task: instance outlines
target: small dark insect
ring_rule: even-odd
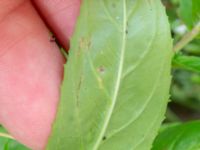
[[[102,140],[106,140],[106,136],[104,136]]]
[[[53,35],[52,35],[49,40],[51,42],[56,42],[56,37]]]

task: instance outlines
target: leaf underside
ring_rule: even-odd
[[[53,132],[49,139],[46,150],[143,150],[150,149],[153,140],[164,116],[165,109],[167,104],[170,81],[170,67],[172,43],[169,26],[165,12],[160,0],[84,0],[82,6],[75,33],[71,42],[71,48],[67,64],[65,66],[65,71],[64,80],[61,93],[61,99],[56,120],[53,127]]]

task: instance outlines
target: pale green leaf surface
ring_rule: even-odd
[[[169,96],[170,74],[170,67],[172,52],[172,43],[169,26],[165,12],[160,0],[84,0],[82,5],[81,12],[71,44],[71,48],[67,63],[65,66],[65,72],[60,105],[53,129],[53,132],[49,139],[47,150],[149,150],[153,140],[161,123],[164,118],[164,114]]]
[[[200,121],[195,121],[193,122],[186,123],[184,124],[180,124],[172,126],[167,127],[162,131],[160,133],[156,139],[152,150],[199,150],[200,148]]]

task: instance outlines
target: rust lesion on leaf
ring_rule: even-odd
[[[81,39],[80,37],[79,44],[79,49],[85,50],[89,50],[91,47],[91,38],[86,37],[82,37]]]
[[[77,56],[80,56],[81,54],[81,52],[88,51],[91,47],[91,39],[86,37],[81,37],[79,40],[78,45]]]
[[[97,71],[102,74],[105,72],[105,67],[103,66],[101,66],[97,68]]]
[[[100,89],[103,89],[104,85],[103,87],[103,81],[101,77],[97,77],[98,84]]]
[[[102,64],[102,66],[100,66],[96,69],[97,73],[99,73],[99,75],[98,74],[97,79],[98,83],[100,89],[103,89],[104,88],[103,83],[103,79],[100,77],[102,76],[98,76],[100,75],[103,75],[105,72],[105,68]]]
[[[78,83],[77,88],[76,101],[76,106],[79,107],[80,105],[80,92],[83,80],[83,75],[81,75]]]

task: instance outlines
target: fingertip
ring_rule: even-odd
[[[0,121],[12,135],[16,139],[27,146],[33,149],[42,150],[46,143],[51,130],[52,124],[55,118],[60,94],[60,85],[62,81],[63,66],[64,60],[56,44],[49,41],[50,36],[48,30],[29,1],[25,0],[25,2],[21,3],[22,0],[15,0],[15,1],[9,1],[9,5],[12,5],[16,2],[20,3],[5,13],[1,15],[0,20],[0,37],[4,37],[0,41],[0,116]],[[0,4],[0,12],[2,6]]]
[[[37,9],[40,13],[48,25],[54,33],[56,36],[61,45],[66,49],[70,48],[69,47],[69,40],[73,33],[77,18],[79,14],[81,2],[81,0],[57,0],[59,1],[51,0],[45,0],[47,1],[39,0],[35,0],[34,3]]]

